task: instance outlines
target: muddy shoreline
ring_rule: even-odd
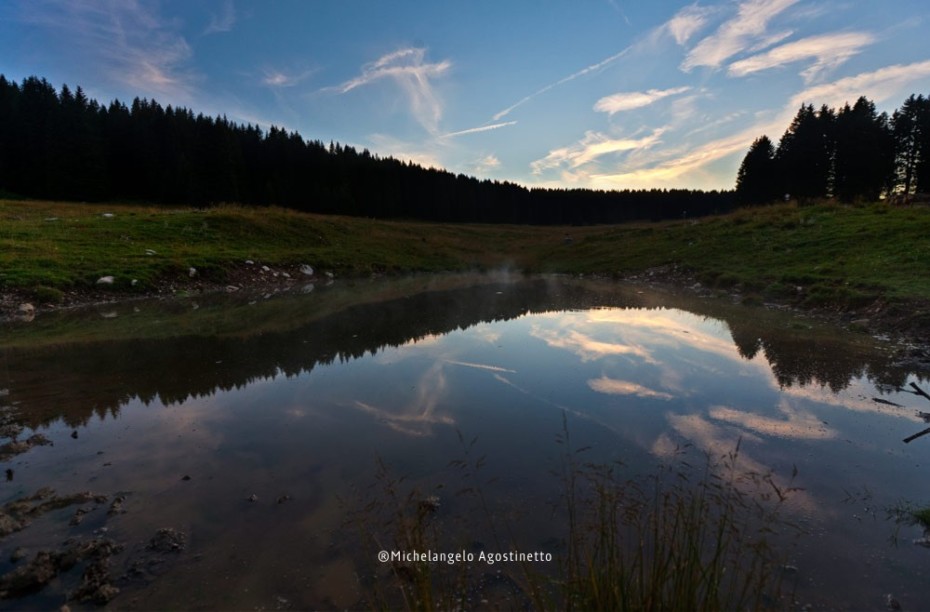
[[[671,265],[630,275],[612,277],[618,282],[640,284],[663,292],[682,294],[708,299],[788,311],[887,341],[894,345],[895,360],[913,367],[916,371],[930,374],[930,318],[923,314],[930,309],[930,303],[916,300],[912,303],[890,302],[880,298],[869,304],[858,308],[825,307],[811,308],[803,306],[800,299],[795,301],[762,298],[755,294],[745,294],[737,288],[721,289],[702,285],[695,276]],[[335,281],[333,272],[313,270],[313,274],[307,274],[307,267],[301,265],[269,266],[256,261],[229,268],[222,280],[196,276],[162,281],[139,291],[116,291],[103,288],[74,288],[62,291],[59,301],[51,303],[37,301],[33,292],[21,289],[0,289],[0,321],[28,321],[43,313],[152,299],[162,299],[222,293],[271,294],[303,289],[310,285],[324,285]],[[355,281],[364,277],[340,276],[340,280]]]

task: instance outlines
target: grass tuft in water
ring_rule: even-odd
[[[778,484],[773,475],[739,470],[739,445],[719,459],[707,454],[701,466],[692,466],[682,453],[673,461],[644,476],[624,480],[620,475],[621,466],[579,463],[580,449],[566,452],[563,477],[566,486],[565,511],[569,518],[569,551],[560,570],[561,604],[564,609],[664,610],[669,609],[704,610],[782,608],[785,543],[800,532],[783,517],[784,503],[797,488]],[[565,443],[570,442],[566,428]]]
[[[378,609],[402,607],[412,610],[469,609],[478,606],[549,610],[734,610],[787,608],[785,563],[790,543],[801,531],[784,517],[785,503],[797,489],[768,473],[762,474],[740,469],[740,446],[720,457],[706,454],[693,466],[687,459],[696,453],[684,448],[651,473],[625,476],[626,465],[584,462],[586,448],[573,448],[566,421],[557,441],[564,448],[558,473],[563,493],[555,509],[565,528],[555,539],[562,542],[556,563],[542,565],[513,563],[494,567],[493,581],[506,586],[504,597],[489,598],[489,569],[480,563],[406,562],[381,563],[363,582],[367,604]],[[435,492],[447,490],[441,485],[427,495],[396,477],[379,461],[374,499],[350,519],[361,537],[363,551],[388,550],[425,551],[466,551],[470,545],[466,533],[476,534],[477,526],[441,510]],[[485,531],[493,534],[493,547],[501,551],[527,549],[518,542],[504,539],[512,521],[482,496],[478,473],[485,459],[471,460],[473,444],[463,444],[465,458],[449,465],[466,485],[453,495],[468,495],[475,510],[469,520],[484,513]]]

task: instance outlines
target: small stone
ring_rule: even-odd
[[[227,293],[230,293],[235,292],[239,290],[239,287],[234,285],[227,285],[225,289]]]
[[[282,504],[292,499],[290,495],[286,494],[283,495],[277,498],[276,503],[278,504]]]
[[[153,256],[157,254],[157,253],[155,250],[151,249],[147,249],[146,248],[145,253],[147,256]]]
[[[105,218],[113,218],[115,215],[112,213],[102,213],[101,216]]]
[[[132,279],[131,282],[131,286],[135,287],[136,286],[138,285],[138,279]]]
[[[79,436],[78,432],[79,431],[75,430],[71,433],[71,437],[76,440]]]
[[[123,496],[117,496],[111,504],[108,511],[108,515],[115,515],[122,514],[126,512],[122,505],[126,498]]]
[[[16,319],[23,322],[30,322],[34,320],[35,316],[35,310],[34,306],[30,303],[24,303],[19,306],[17,310]]]
[[[254,261],[252,260],[245,260],[245,262],[244,263],[248,265],[254,265]]]
[[[311,278],[314,274],[314,270],[311,266],[304,264],[305,265],[301,265],[300,270],[301,273],[307,276],[311,276]]]
[[[183,481],[190,481],[191,479],[192,478],[188,475],[184,475],[181,479]]]
[[[281,275],[283,277],[290,280],[291,276],[290,274],[286,272],[282,272]]]
[[[324,273],[329,279],[333,279],[334,278],[334,274],[332,272],[328,271]]]
[[[148,548],[153,551],[166,553],[171,552],[180,552],[184,550],[186,543],[186,537],[184,533],[171,528],[160,528],[149,542]]]
[[[246,499],[250,502],[254,502],[253,503],[258,501],[258,497],[256,494],[252,494]]]
[[[197,272],[196,268],[192,267],[190,267],[188,273],[190,275],[188,276],[192,278],[196,276],[198,272]]]
[[[83,520],[85,515],[91,511],[85,508],[78,508],[73,516],[69,522],[70,525],[75,526],[79,525]]]
[[[262,272],[270,272],[270,268],[266,265],[263,265],[261,268]]]
[[[97,285],[113,285],[115,281],[114,276],[104,276],[99,278],[96,282]]]
[[[440,508],[440,500],[438,496],[428,496],[419,502],[418,507],[421,513],[428,514],[435,513]]]
[[[894,611],[902,610],[902,607],[900,603],[891,593],[885,595],[886,604],[887,608],[891,610],[896,610]]]

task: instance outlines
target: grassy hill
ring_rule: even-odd
[[[305,214],[282,209],[227,206],[207,210],[129,205],[101,205],[8,200],[0,202],[0,291],[47,301],[61,299],[62,291],[98,290],[95,283],[102,275],[115,277],[107,291],[140,293],[183,289],[195,284],[236,282],[247,268],[255,270],[263,265],[293,272],[301,263],[342,276],[422,271],[433,272],[509,268],[522,271],[595,274],[625,277],[646,275],[741,294],[746,301],[773,299],[807,308],[839,310],[885,309],[905,313],[912,320],[930,319],[930,208],[892,208],[879,204],[852,208],[828,204],[800,208],[792,205],[747,209],[723,216],[670,222],[584,227],[543,227],[504,225],[463,225],[386,221]]]

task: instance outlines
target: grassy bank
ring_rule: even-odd
[[[695,278],[706,287],[739,291],[750,298],[779,299],[806,307],[860,309],[877,301],[907,306],[911,317],[930,317],[922,308],[930,298],[930,209],[894,209],[881,205],[850,207],[828,205],[800,208],[788,205],[744,210],[726,216],[671,222],[588,227],[538,227],[495,225],[460,225],[386,221],[303,214],[280,209],[254,209],[232,206],[204,210],[126,205],[97,205],[26,201],[0,201],[0,290],[32,294],[37,301],[54,301],[62,290],[90,289],[102,275],[116,279],[109,291],[146,292],[191,284],[190,267],[197,269],[197,282],[207,280],[220,283],[234,280],[247,259],[268,267],[306,264],[339,275],[425,271],[479,270],[506,267],[533,272],[556,272],[636,276],[652,269],[665,276]]]

